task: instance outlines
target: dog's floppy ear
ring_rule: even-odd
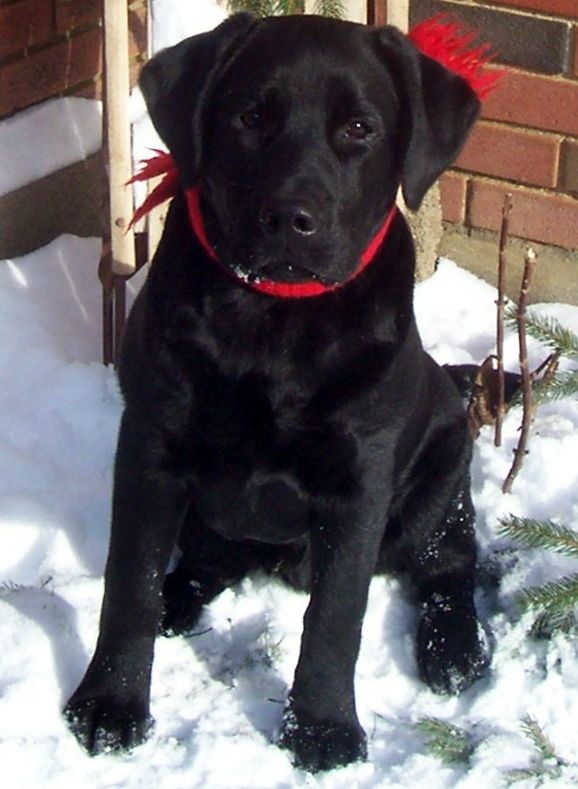
[[[201,151],[201,136],[200,119],[203,102],[212,82],[213,76],[226,61],[230,54],[257,22],[250,14],[236,14],[225,21],[212,31],[188,38],[173,46],[159,52],[142,69],[139,82],[153,124],[175,159],[184,186],[192,186],[196,179]]]
[[[457,157],[480,110],[480,102],[475,92],[465,80],[447,69],[435,60],[421,53],[408,39],[395,28],[387,26],[377,30],[380,57],[391,73],[398,90],[401,103],[402,131],[405,154],[401,175],[401,185],[406,204],[414,211],[418,208],[426,192],[441,174]]]

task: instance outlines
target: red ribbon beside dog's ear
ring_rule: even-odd
[[[178,193],[180,186],[179,174],[172,156],[167,152],[157,149],[152,149],[155,155],[141,162],[141,169],[128,181],[127,185],[141,181],[146,181],[159,176],[164,175],[163,179],[148,195],[144,201],[136,210],[129,225],[129,229],[137,222],[157,206],[172,198]]]
[[[473,45],[477,36],[476,32],[464,29],[454,22],[446,15],[440,14],[424,21],[412,28],[408,34],[410,41],[425,55],[435,60],[467,82],[481,101],[496,85],[503,73],[498,70],[488,71],[485,67],[493,60],[494,54],[489,44]]]

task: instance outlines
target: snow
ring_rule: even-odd
[[[5,194],[87,157],[96,152],[101,146],[101,102],[82,98],[68,97],[51,100],[24,111],[0,123],[0,196]]]
[[[153,51],[158,51],[177,42],[186,37],[211,29],[220,23],[227,15],[223,9],[213,0],[194,0],[194,3],[189,0],[153,0],[152,6],[153,14]]]
[[[571,560],[534,550],[515,550],[500,564],[506,542],[496,536],[497,518],[507,513],[552,518],[574,528],[578,522],[578,402],[569,400],[540,408],[534,426],[529,455],[510,496],[499,492],[517,435],[519,412],[511,412],[506,421],[503,449],[494,449],[489,429],[478,440],[473,467],[482,567],[493,557],[503,575],[499,589],[481,588],[477,602],[495,647],[491,674],[457,699],[438,698],[417,680],[412,648],[417,614],[395,579],[376,579],[372,585],[356,679],[359,715],[369,737],[369,762],[312,777],[295,769],[274,743],[297,656],[306,597],[257,576],[220,596],[205,614],[195,638],[158,639],[152,687],[152,711],[157,723],[152,739],[129,755],[86,757],[66,729],[59,710],[83,674],[96,639],[107,545],[112,462],[121,404],[114,373],[99,363],[99,289],[96,277],[99,241],[66,236],[29,256],[0,264],[0,546],[0,761],[15,787],[157,787],[379,787],[416,786],[427,780],[432,787],[500,786],[503,770],[530,765],[534,751],[520,729],[520,718],[530,713],[545,729],[564,759],[575,759],[578,668],[576,641],[557,635],[549,644],[528,638],[529,618],[519,616],[513,598],[518,589],[574,571]],[[440,362],[478,362],[493,349],[494,289],[452,263],[444,260],[434,276],[416,288],[416,310],[425,344]],[[425,714],[465,727],[482,740],[468,767],[447,767],[428,753],[414,725]],[[578,307],[545,304],[539,308],[578,332]],[[555,786],[575,786],[578,770],[569,766]],[[515,337],[507,336],[508,367],[515,368]],[[532,341],[532,357],[538,362],[545,351]]]
[[[67,236],[24,258],[0,262],[0,644],[0,763],[11,789],[68,789],[218,787],[285,789],[289,787],[417,787],[475,789],[504,785],[504,771],[533,765],[536,753],[519,727],[523,715],[534,716],[570,765],[547,786],[577,786],[578,644],[564,635],[542,643],[529,638],[530,619],[519,615],[514,598],[519,589],[576,571],[575,561],[538,550],[514,549],[497,534],[498,517],[509,514],[552,519],[578,529],[578,404],[575,399],[541,407],[534,423],[528,457],[510,495],[500,493],[517,437],[520,411],[510,412],[504,427],[504,447],[495,450],[488,428],[477,441],[472,470],[482,568],[478,605],[495,649],[491,673],[458,699],[437,697],[418,681],[412,652],[416,613],[396,579],[376,579],[372,584],[356,678],[358,711],[369,738],[369,761],[313,777],[293,768],[288,756],[274,744],[297,657],[306,597],[257,576],[220,596],[208,609],[194,638],[157,639],[151,706],[157,724],[151,739],[128,755],[87,758],[67,729],[59,711],[82,676],[95,644],[107,547],[113,457],[121,404],[114,373],[100,364],[100,290],[96,274],[101,242]],[[49,103],[0,124],[0,182],[1,194],[89,154],[98,147],[99,111],[97,103],[70,99]],[[443,261],[435,275],[416,288],[416,311],[425,345],[440,363],[480,362],[494,347],[495,290],[451,262]],[[215,24],[223,13],[212,0],[154,0],[155,49]],[[468,766],[446,766],[428,753],[414,723],[428,714],[465,728],[478,744]],[[538,309],[578,332],[578,307],[542,304]],[[517,340],[509,333],[506,344],[507,367],[516,370]],[[531,340],[532,365],[541,361],[546,351]],[[145,124],[141,100],[134,96],[133,117]],[[141,147],[151,144],[143,131]]]

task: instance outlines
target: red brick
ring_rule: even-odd
[[[92,81],[74,89],[70,94],[79,97],[94,99],[102,99],[102,87],[100,78]]]
[[[499,120],[571,135],[578,135],[578,82],[565,79],[540,76],[521,71],[510,70],[506,72],[497,87],[485,100],[483,108],[483,116],[490,119]]]
[[[29,57],[6,65],[0,71],[0,117],[50,97],[69,91],[74,85],[90,81],[101,71],[101,39],[100,30],[94,29],[40,51]]]
[[[571,25],[562,18],[502,9],[467,0],[450,1],[442,0],[414,0],[410,4],[410,21],[411,25],[439,13],[451,14],[457,21],[479,32],[480,39],[489,42],[498,54],[499,62],[522,69],[545,74],[567,74],[571,67],[570,49],[571,39]]]
[[[573,71],[574,75],[578,77],[578,27],[574,27],[574,56]]]
[[[578,143],[566,140],[562,147],[560,166],[560,190],[571,194],[578,197]]]
[[[531,133],[496,124],[480,123],[475,127],[455,165],[459,168],[533,185],[555,187],[557,182],[557,167],[560,145],[560,138],[541,133]]]
[[[31,46],[44,43],[50,38],[53,32],[52,27],[52,10],[47,0],[26,0],[13,5],[0,7],[0,58],[20,52]]]
[[[573,18],[578,18],[578,6],[575,0],[485,0],[486,3],[512,7],[540,12],[545,14],[558,15]]]
[[[57,29],[58,33],[65,33],[78,28],[96,24],[101,20],[103,3],[102,0],[56,0],[55,7],[55,14]]]
[[[489,181],[474,179],[472,183],[471,194],[468,207],[468,225],[496,231],[500,228],[503,201],[506,193],[511,192],[513,205],[510,217],[510,234],[526,239],[573,249],[578,248],[578,199],[521,187],[511,186]]]
[[[452,172],[448,172],[441,177],[439,181],[443,220],[455,223],[463,223],[465,220],[465,210],[466,200],[467,180],[465,176]]]

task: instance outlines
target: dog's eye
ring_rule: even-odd
[[[345,137],[355,140],[364,140],[373,134],[374,130],[370,123],[366,120],[355,118],[348,123],[345,128]]]
[[[264,127],[265,120],[264,115],[260,110],[253,108],[241,114],[240,117],[241,124],[247,129],[252,130],[258,130]]]

